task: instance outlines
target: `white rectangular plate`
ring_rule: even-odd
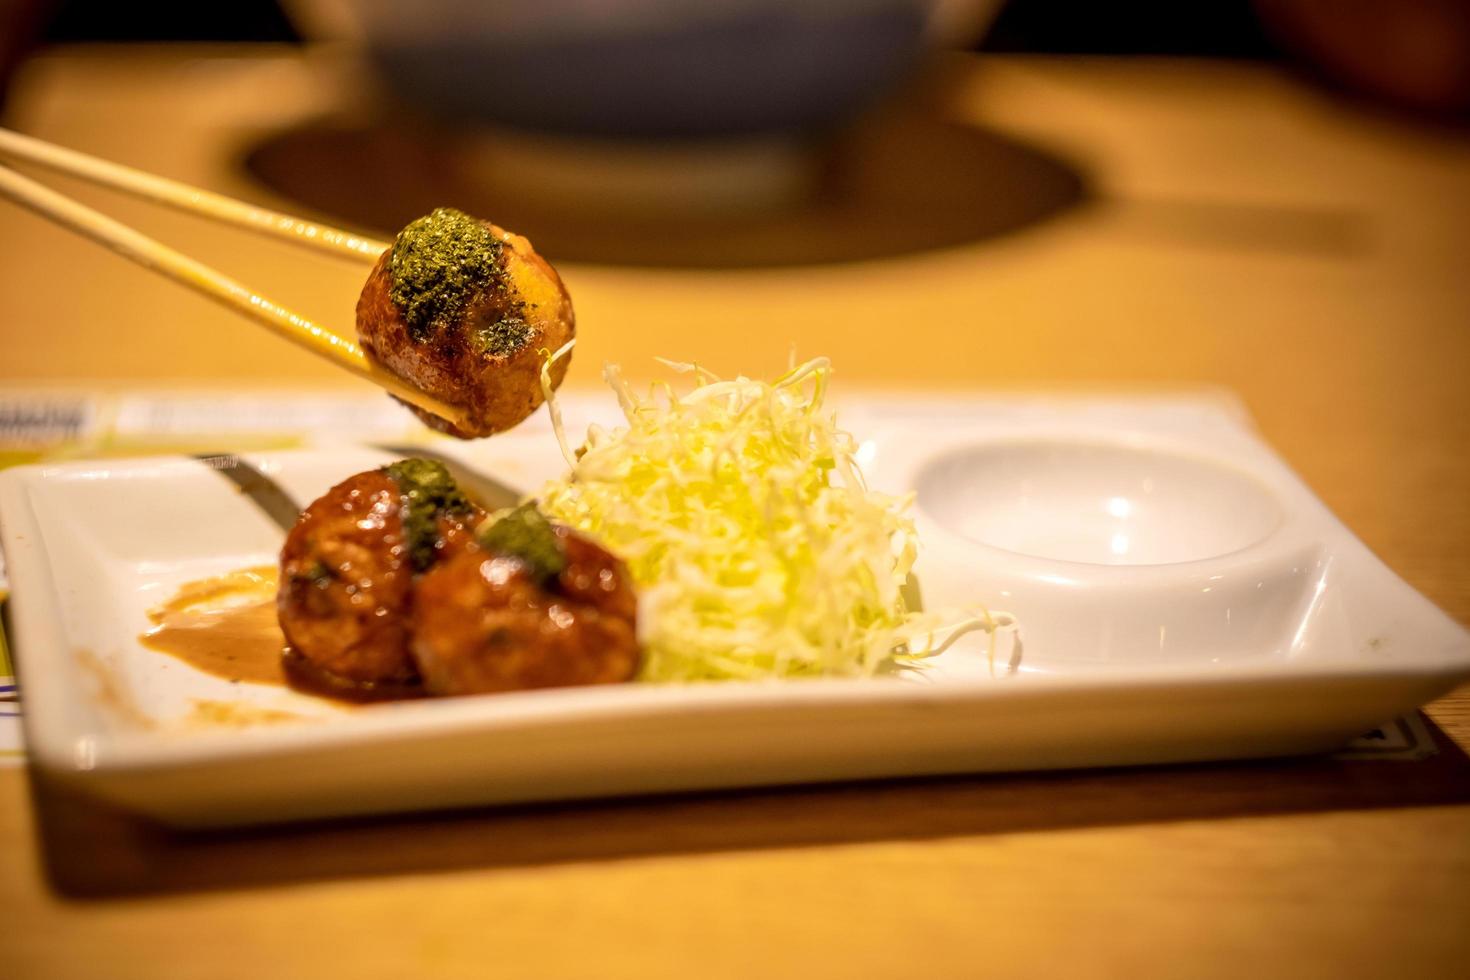
[[[873,395],[841,406],[841,423],[862,441],[859,456],[878,489],[914,493],[922,550],[917,572],[929,608],[985,604],[1017,615],[1025,648],[1020,672],[990,671],[983,639],[961,643],[916,677],[664,687],[633,684],[349,708],[276,687],[228,683],[140,645],[147,610],[186,581],[275,560],[283,534],[255,501],[210,467],[185,457],[30,466],[0,474],[0,530],[12,580],[10,625],[24,699],[29,748],[40,765],[109,799],[178,825],[203,826],[473,804],[896,775],[1167,762],[1326,751],[1470,678],[1470,635],[1381,565],[1253,434],[1237,406],[1222,397],[920,399]],[[477,444],[433,444],[500,482],[530,492],[562,467],[544,423]],[[402,454],[369,447],[242,456],[303,507],[334,483]],[[281,712],[296,720],[220,727],[201,720],[200,703],[235,705],[235,721]],[[599,413],[571,399],[580,423]]]

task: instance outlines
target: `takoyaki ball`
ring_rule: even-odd
[[[288,675],[302,686],[346,697],[398,696],[416,689],[420,678],[409,648],[410,610],[414,575],[465,546],[484,514],[462,495],[442,465],[417,458],[350,477],[310,505],[288,534],[281,555],[281,574],[277,602],[278,618],[288,646],[285,661]]]
[[[310,505],[288,535],[281,553],[280,586],[277,599],[279,621],[288,646],[287,663],[322,676],[312,679],[349,685],[405,685],[417,682],[418,672],[409,651],[407,615],[412,595],[413,568],[404,529],[399,485],[384,471],[370,471],[348,478]]]
[[[476,438],[507,430],[528,417],[544,400],[539,376],[547,353],[558,349],[575,335],[575,322],[570,298],[555,270],[532,247],[527,239],[453,209],[441,208],[407,226],[378,261],[367,280],[357,305],[357,330],[366,355],[411,385],[466,413],[459,426],[409,405],[428,426],[461,438]],[[552,387],[560,386],[570,359],[563,355],[551,368]]]
[[[624,564],[590,540],[565,527],[551,525],[531,508],[518,508],[481,534],[478,547],[465,549],[438,564],[419,579],[415,591],[412,649],[428,693],[458,695],[628,681],[635,675],[641,660],[636,635],[636,599]]]

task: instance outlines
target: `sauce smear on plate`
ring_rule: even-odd
[[[274,566],[258,566],[184,584],[172,598],[148,612],[155,626],[139,638],[146,647],[175,657],[204,672],[232,681],[284,685],[287,681],[281,664],[285,642],[277,620],[276,603],[278,572]]]

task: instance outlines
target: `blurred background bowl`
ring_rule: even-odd
[[[1001,0],[538,0],[532,4],[507,0],[291,0],[285,5],[301,32],[312,39],[345,41],[356,47],[386,87],[403,102],[441,118],[579,136],[638,138],[699,138],[801,132],[841,123],[895,87],[931,46],[968,43],[980,35],[1001,6]]]

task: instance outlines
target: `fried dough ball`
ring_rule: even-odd
[[[450,208],[441,208],[407,226],[371,271],[357,304],[357,330],[366,355],[413,386],[466,413],[459,426],[408,405],[428,426],[461,438],[476,438],[507,430],[527,418],[544,400],[539,378],[545,351],[556,351],[576,334],[571,300],[556,271],[532,247],[529,240]],[[571,358],[563,356],[551,367],[551,385],[559,387]]]
[[[456,552],[472,539],[473,528],[484,514],[462,497],[441,465],[411,459],[388,467],[358,474],[338,484],[309,506],[285,538],[276,611],[289,649],[285,661],[288,673],[304,686],[347,697],[400,696],[418,688],[419,673],[408,646],[414,575],[433,561]]]
[[[592,541],[563,526],[549,524],[531,508],[521,508],[500,519],[488,533],[481,532],[479,547],[467,548],[434,566],[416,583],[411,648],[429,694],[475,694],[560,686],[613,683],[632,679],[641,660],[636,635],[636,599],[625,565]]]
[[[351,476],[309,506],[288,536],[282,550],[278,615],[285,638],[294,655],[324,673],[351,683],[412,683],[419,675],[408,651],[406,615],[411,599],[412,571],[404,535],[399,487],[386,473],[375,471]]]

